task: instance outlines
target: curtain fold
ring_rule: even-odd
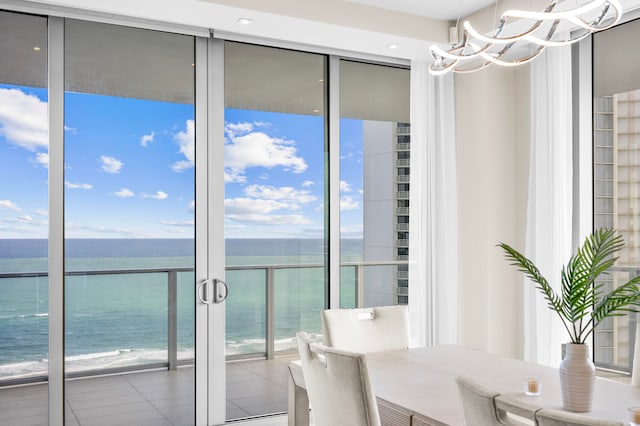
[[[571,47],[549,48],[531,64],[531,137],[529,183],[529,192],[527,209],[525,255],[535,263],[553,288],[558,292],[560,288],[561,268],[571,255],[572,231],[572,130]],[[567,342],[568,338],[556,313],[552,311],[534,284],[525,278],[524,299],[524,355],[526,360],[552,366],[558,366],[561,360],[561,344]]]
[[[409,307],[411,326],[411,346],[457,343],[457,287],[457,203],[454,89],[452,75],[433,76],[428,73],[428,62],[415,60],[411,64],[411,151],[410,204],[409,297]]]

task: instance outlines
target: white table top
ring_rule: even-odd
[[[467,375],[489,388],[514,398],[520,398],[527,403],[546,408],[562,409],[559,374],[557,369],[491,354],[459,346],[447,345],[367,354],[369,373],[376,396],[441,423],[451,425],[464,425],[455,377]],[[592,412],[581,414],[600,418],[627,422],[629,418],[627,408],[640,405],[640,388],[635,387],[601,378],[597,378]],[[523,379],[534,376],[543,382],[542,395],[530,397],[523,394]]]

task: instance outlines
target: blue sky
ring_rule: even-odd
[[[192,238],[194,231],[194,145],[193,106],[95,95],[68,93],[65,97],[65,216],[67,238]],[[274,238],[321,238],[323,234],[324,184],[323,117],[227,109],[225,115],[225,222],[227,238],[255,237]],[[47,184],[48,147],[46,113],[47,90],[0,85],[0,238],[47,238]],[[345,238],[362,237],[362,122],[358,120],[341,120],[341,224]]]

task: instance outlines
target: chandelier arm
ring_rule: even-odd
[[[469,33],[470,36],[485,43],[498,44],[507,44],[522,38],[526,35],[531,34],[537,30],[541,26],[542,22],[538,21],[534,24],[527,30],[521,33],[517,34],[513,36],[505,37],[486,36],[480,33],[476,30],[473,27],[467,20],[463,24],[465,31]]]
[[[545,11],[540,12],[520,10],[508,10],[504,12],[502,16],[518,19],[544,20],[556,20],[567,19],[572,16],[579,16],[584,15],[596,9],[606,3],[611,4],[611,0],[593,0],[593,1],[583,6],[573,9],[558,12],[550,11],[549,12]]]
[[[494,64],[508,67],[512,67],[525,64],[530,62],[542,53],[546,48],[546,46],[539,46],[531,55],[520,58],[513,61],[506,61],[502,60],[498,57],[493,57],[485,53],[481,54],[481,57]]]
[[[548,47],[565,46],[583,39],[592,33],[612,27],[620,21],[623,13],[619,0],[593,0],[587,4],[576,8],[563,11],[553,11],[562,0],[550,0],[543,12],[509,10],[503,13],[493,33],[490,37],[479,32],[467,21],[463,22],[464,29],[462,42],[445,50],[434,45],[430,47],[430,53],[434,61],[429,68],[432,74],[439,75],[452,71],[458,73],[468,73],[483,69],[492,64],[504,66],[515,66],[528,63],[537,57]],[[536,21],[525,30],[515,35],[501,37],[509,20]],[[554,40],[554,36],[562,21],[580,29],[567,37]],[[522,40],[536,47],[533,53],[518,57]],[[581,17],[588,13],[599,10],[595,18],[589,21]],[[546,23],[551,25],[544,35],[541,30]],[[514,59],[506,60],[507,54],[512,51]],[[467,68],[464,64],[482,62]],[[493,49],[503,45],[498,52]]]

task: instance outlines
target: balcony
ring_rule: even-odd
[[[159,414],[172,421],[158,424],[193,424],[193,380],[193,326],[193,270],[189,268],[141,269],[75,271],[66,273],[65,285],[67,293],[65,323],[67,337],[66,378],[67,424],[94,424],[92,419],[108,411],[108,402],[123,395],[142,394],[144,400],[133,405],[148,413],[152,422]],[[324,268],[322,264],[228,266],[225,272],[231,295],[226,303],[227,341],[227,412],[229,420],[286,411],[286,364],[295,356],[295,331],[305,329],[321,337],[319,310],[324,307]],[[32,416],[47,416],[47,363],[30,372],[5,370],[0,362],[0,424]],[[401,261],[346,263],[342,263],[342,298],[344,306],[368,306],[394,303],[393,275]],[[144,303],[138,310],[151,317],[114,318],[122,315],[112,312],[98,314],[95,308],[83,309],[70,295],[89,290],[96,307],[120,298],[113,282],[125,289],[136,283],[145,294]],[[105,363],[87,361],[92,354],[72,352],[75,336],[87,334],[81,324],[107,324],[95,334],[113,336],[113,346],[99,349],[105,356]],[[0,274],[0,295],[12,287],[37,288],[38,298],[46,303],[47,274],[42,272]],[[137,357],[134,349],[122,353],[124,334],[137,331],[147,321],[157,326],[157,330],[135,335],[143,348],[161,340],[165,346],[154,351],[158,356]],[[320,283],[319,291],[301,296],[311,299],[303,303],[293,287],[298,285],[301,276],[317,276]],[[46,327],[40,343],[47,350],[46,313],[34,305],[33,312],[26,314]],[[20,363],[37,365],[43,358],[25,356]],[[12,350],[19,353],[28,351],[12,341]],[[230,331],[238,321],[242,332]],[[165,395],[163,401],[153,402],[160,394]],[[288,298],[295,300],[295,305],[287,305]],[[166,399],[167,394],[173,395],[170,403]],[[140,421],[130,417],[132,424]],[[78,312],[79,323],[73,315]],[[91,318],[92,312],[99,317]]]

